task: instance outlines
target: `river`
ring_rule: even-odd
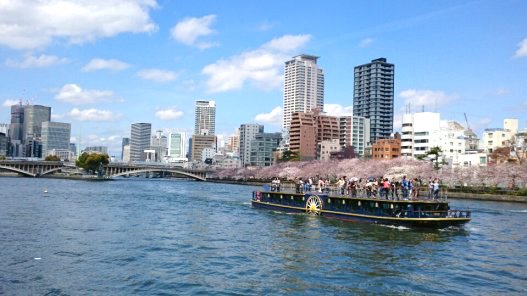
[[[432,295],[436,294],[475,295],[527,295],[527,204],[522,204],[460,200],[451,200],[451,208],[471,208],[473,220],[461,229],[433,230],[420,230],[345,222],[300,214],[289,214],[252,208],[250,204],[251,191],[258,187],[180,180],[134,178],[105,182],[3,177],[0,181],[0,294],[14,295],[256,295],[296,294],[301,295]]]

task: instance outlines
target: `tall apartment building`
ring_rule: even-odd
[[[242,166],[248,166],[251,162],[250,156],[251,148],[251,141],[255,139],[256,135],[264,132],[264,126],[257,124],[241,124],[239,130],[240,134],[239,139],[240,139],[239,143],[240,151],[240,158]]]
[[[151,123],[135,123],[131,125],[130,151],[130,161],[132,162],[141,161],[145,161],[145,157],[144,152],[145,150],[149,149],[150,145],[151,137]]]
[[[292,118],[289,136],[290,136],[290,141],[289,146],[291,151],[297,152],[300,158],[304,160],[309,160],[321,157],[318,153],[317,145],[323,141],[336,139],[339,140],[340,136],[338,117],[323,115],[316,109],[308,113],[301,112],[296,112],[292,114]]]
[[[322,69],[318,67],[317,62],[318,57],[310,55],[303,54],[294,57],[290,60],[285,62],[285,81],[284,86],[283,109],[284,110],[283,121],[284,137],[287,144],[289,141],[289,130],[294,112],[308,112],[316,108],[322,112],[324,105],[324,73]]]
[[[393,130],[394,98],[394,65],[387,62],[386,58],[379,58],[371,61],[370,63],[354,67],[354,89],[353,116],[361,116],[370,119],[370,143],[374,143],[378,139],[389,138]]]
[[[170,133],[168,137],[168,162],[184,162],[188,161],[186,154],[187,154],[186,147],[186,133]]]
[[[51,122],[47,121],[42,123],[41,131],[42,151],[42,157],[46,157],[52,149],[61,150],[69,150],[70,141],[71,135],[71,123]]]
[[[340,139],[339,143],[342,148],[353,146],[355,153],[363,158],[365,155],[365,150],[370,140],[370,119],[364,117],[356,116],[343,116],[339,117],[339,121]]]
[[[216,106],[215,101],[197,100],[195,107],[195,124],[194,135],[215,135],[215,128]]]

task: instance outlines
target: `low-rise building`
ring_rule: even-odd
[[[251,142],[250,149],[250,165],[253,166],[260,166],[260,167],[273,165],[273,153],[280,144],[282,140],[282,133],[258,133],[255,137]]]
[[[401,156],[401,138],[399,134],[400,133],[396,133],[393,138],[387,139],[378,139],[372,146],[372,159],[377,160],[386,160],[398,158]]]

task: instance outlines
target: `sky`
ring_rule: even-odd
[[[72,140],[82,146],[109,146],[110,155],[120,156],[122,137],[129,137],[131,123],[150,122],[153,130],[193,132],[195,100],[215,100],[217,105],[216,130],[221,140],[231,135],[242,123],[262,123],[268,132],[280,131],[282,120],[284,62],[295,55],[306,54],[319,56],[318,64],[325,72],[325,111],[330,115],[352,115],[354,67],[382,56],[395,65],[395,93],[394,130],[400,129],[402,115],[406,110],[439,112],[444,120],[455,120],[465,125],[465,112],[470,127],[480,134],[484,128],[502,127],[504,118],[518,118],[522,129],[527,124],[527,0],[483,1],[422,1],[418,0],[390,1],[282,1],[212,0],[194,1],[158,0],[0,0],[0,123],[10,122],[10,105],[20,101],[52,107],[52,121],[72,123]]]

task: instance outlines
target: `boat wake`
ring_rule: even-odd
[[[510,210],[510,212],[519,213],[527,213],[527,209],[525,210]]]
[[[389,225],[378,224],[378,225],[383,227],[395,229],[403,231],[404,230],[411,230],[411,228],[403,226],[399,226]]]

